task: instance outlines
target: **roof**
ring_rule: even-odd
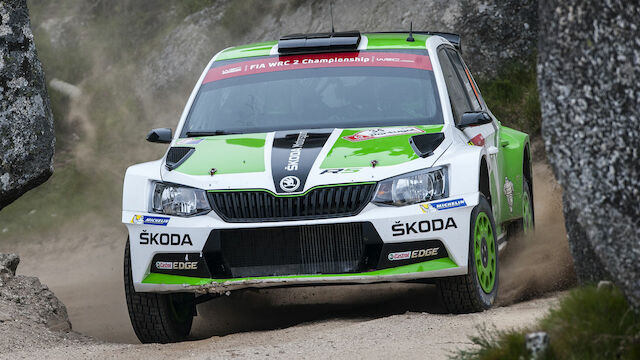
[[[426,41],[431,35],[412,33],[415,41],[411,42],[405,41],[409,35],[408,31],[403,33],[363,33],[367,38],[366,50],[397,49],[424,49],[426,45]],[[279,43],[277,41],[272,41],[238,46],[227,49],[221,52],[216,59],[217,61],[270,55],[271,48]]]

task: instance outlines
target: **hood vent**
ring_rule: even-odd
[[[195,148],[189,147],[171,147],[168,152],[166,158],[165,165],[170,171],[173,170],[179,166],[190,156],[195,152]]]
[[[427,133],[429,134],[424,134],[412,136],[409,140],[409,142],[417,155],[423,158],[427,157],[433,154],[435,150],[443,141],[445,137],[443,133]]]

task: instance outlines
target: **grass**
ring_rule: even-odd
[[[526,63],[514,62],[503,67],[496,77],[489,79],[478,79],[478,85],[482,92],[483,98],[496,117],[505,125],[525,132],[533,136],[540,134],[541,114],[536,77],[535,59]]]
[[[559,359],[640,359],[640,313],[634,312],[618,289],[598,289],[593,286],[587,286],[573,290],[536,325],[527,329],[500,331],[493,329],[479,328],[479,335],[470,338],[476,346],[472,349],[458,352],[451,358],[469,360],[518,359],[531,359],[525,349],[525,335],[530,332],[543,331],[548,334],[550,342],[546,352],[537,358],[546,360]]]

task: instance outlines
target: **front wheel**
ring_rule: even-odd
[[[124,280],[126,301],[130,318],[135,334],[142,343],[170,343],[184,340],[191,331],[194,313],[194,306],[195,295],[191,293],[160,294],[154,293],[140,293],[135,291],[132,278],[130,248],[129,240],[127,240],[124,258]]]
[[[494,303],[497,295],[499,274],[498,252],[496,239],[495,224],[490,205],[484,196],[480,195],[479,204],[472,210],[470,222],[469,247],[468,274],[464,275],[437,279],[436,283],[442,300],[446,310],[451,313],[466,313],[483,311],[491,307]]]

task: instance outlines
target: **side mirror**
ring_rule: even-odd
[[[147,135],[146,140],[150,142],[157,143],[170,143],[172,139],[172,129],[170,128],[158,128],[150,131]]]
[[[467,112],[463,114],[461,119],[457,127],[459,129],[463,129],[470,126],[475,126],[480,125],[487,124],[492,122],[492,117],[487,113],[482,111],[480,112]]]

